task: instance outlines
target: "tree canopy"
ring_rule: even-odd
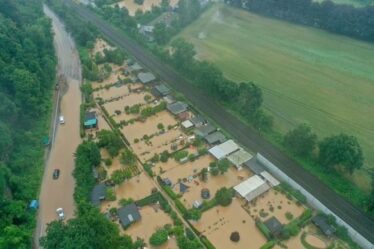
[[[215,197],[219,205],[220,204],[222,206],[229,206],[231,204],[232,200],[233,194],[232,190],[225,187],[223,187],[216,192]]]
[[[301,124],[294,129],[289,131],[285,136],[284,138],[284,142],[289,149],[298,155],[305,156],[310,155],[311,151],[312,152],[316,145],[317,141],[317,135],[313,133],[311,127],[306,124]]]

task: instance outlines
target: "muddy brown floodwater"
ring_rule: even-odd
[[[74,164],[74,152],[81,141],[79,133],[79,107],[81,103],[81,94],[80,89],[81,77],[80,60],[74,43],[72,39],[65,30],[64,26],[53,12],[44,5],[44,12],[52,21],[54,34],[54,41],[56,52],[58,59],[58,74],[63,76],[66,80],[66,85],[61,93],[61,97],[58,115],[63,115],[65,119],[65,124],[61,125],[55,120],[56,131],[49,156],[46,162],[45,170],[39,199],[40,205],[35,236],[36,248],[38,248],[38,238],[44,235],[48,223],[57,219],[56,209],[62,207],[64,211],[66,219],[71,219],[74,215],[74,210],[75,206],[73,196],[75,181],[72,175]],[[52,176],[54,169],[60,169],[60,175],[57,180],[53,180]]]

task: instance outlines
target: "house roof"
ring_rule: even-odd
[[[248,167],[252,172],[258,175],[260,175],[265,169],[265,167],[257,160],[257,156],[253,157],[251,159],[244,163],[244,165]]]
[[[139,63],[135,63],[129,67],[129,70],[132,71],[139,71],[143,69],[143,68]]]
[[[320,228],[323,233],[328,236],[331,236],[336,231],[335,227],[334,227],[328,223],[326,217],[325,217],[322,215],[316,215],[316,216],[312,218],[312,221],[316,226]]]
[[[210,149],[209,150],[210,153],[219,160],[224,158],[234,152],[240,149],[240,148],[233,140],[229,140],[219,145],[215,146]]]
[[[201,115],[197,115],[190,119],[191,122],[196,126],[202,125],[208,121]]]
[[[85,122],[91,120],[96,119],[96,112],[92,111],[93,112],[86,112],[85,115],[85,120],[84,118]]]
[[[141,216],[136,205],[133,203],[118,209],[118,214],[120,221],[120,222],[122,225],[122,226],[126,227],[132,223],[137,221],[141,219]]]
[[[257,175],[254,175],[234,187],[234,190],[241,196],[249,201],[251,201],[258,196],[267,191],[270,187],[262,178]]]
[[[191,121],[190,120],[186,120],[181,123],[181,124],[184,128],[188,129],[192,127],[193,127],[193,125]]]
[[[146,73],[141,72],[139,73],[138,73],[137,77],[140,81],[141,83],[146,84],[151,82],[155,80],[156,79],[155,75],[150,72],[146,72]]]
[[[169,94],[171,91],[170,87],[169,89],[165,84],[159,84],[161,85],[156,85],[154,88],[157,95],[161,96],[165,96]]]
[[[179,101],[171,104],[169,104],[167,105],[167,109],[172,113],[175,115],[177,115],[181,113],[186,111],[188,106],[186,103]]]
[[[209,144],[222,143],[226,141],[226,138],[221,132],[217,131],[215,132],[214,132],[206,136],[205,135],[205,139]]]
[[[201,126],[196,128],[194,132],[197,135],[203,137],[205,137],[210,134],[216,131],[217,129],[216,127],[210,124],[206,124],[208,125]]]
[[[188,192],[187,191],[189,187],[190,186],[188,186],[181,182],[179,185],[180,191],[182,193]]]
[[[241,149],[237,151],[228,156],[227,159],[237,167],[241,167],[241,165],[245,162],[249,160],[253,157],[251,154],[246,151],[242,149]]]
[[[91,203],[96,206],[100,205],[101,199],[102,201],[105,197],[106,189],[106,185],[103,183],[95,185],[91,192]]]
[[[263,171],[262,173],[261,171],[261,176],[273,187],[279,185],[280,183],[279,181],[268,172],[267,171]]]
[[[282,231],[283,227],[283,226],[275,216],[271,217],[271,218],[264,222],[265,225],[270,231],[273,235],[277,235]]]

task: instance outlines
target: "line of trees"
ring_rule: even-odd
[[[44,16],[41,1],[35,0],[26,1],[16,0],[0,0],[0,248],[31,248],[32,234],[35,223],[35,212],[28,209],[28,205],[32,199],[36,199],[42,175],[44,148],[42,140],[47,134],[49,123],[49,116],[51,112],[51,99],[55,78],[56,59],[54,52],[50,20]]]
[[[245,9],[259,14],[284,20],[299,24],[320,28],[328,31],[368,41],[374,41],[374,6],[368,6],[360,8],[356,8],[351,5],[341,4],[337,4],[329,0],[321,2],[309,0],[224,0],[228,4]]]

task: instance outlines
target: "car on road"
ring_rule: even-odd
[[[65,120],[63,115],[62,115],[60,116],[59,117],[59,123],[61,124],[65,124]]]
[[[58,216],[59,220],[63,220],[65,217],[63,208],[58,208],[57,207],[56,212]]]
[[[58,179],[60,174],[60,170],[59,169],[55,169],[53,172],[53,179]]]

